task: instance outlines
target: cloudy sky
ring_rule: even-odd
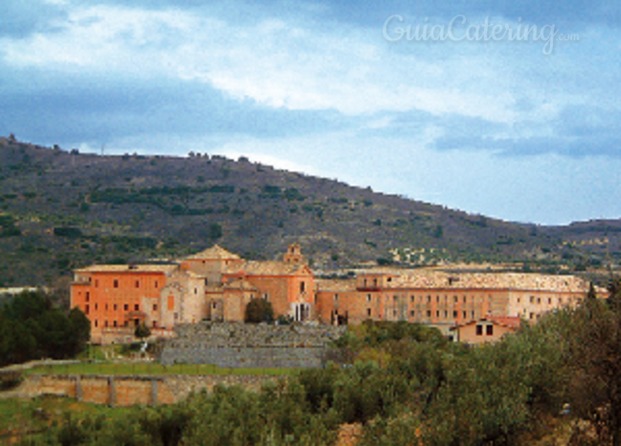
[[[621,2],[610,0],[526,0],[290,1],[116,0],[1,0],[0,13],[0,134],[14,133],[20,140],[104,153],[186,154],[190,151],[236,157],[241,155],[275,166],[341,180],[345,182],[507,220],[552,224],[621,216]]]

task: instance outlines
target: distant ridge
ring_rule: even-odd
[[[196,253],[216,243],[248,259],[273,259],[290,243],[299,242],[314,269],[321,272],[341,267],[350,268],[369,261],[385,264],[395,262],[410,266],[462,262],[510,262],[516,269],[553,271],[594,269],[617,265],[621,256],[621,220],[583,222],[561,227],[548,227],[507,222],[396,196],[377,193],[368,188],[353,187],[341,182],[277,169],[241,158],[237,161],[218,156],[196,154],[186,157],[129,155],[117,156],[86,154],[24,143],[9,137],[0,140],[0,286],[49,285],[75,268],[97,263],[141,262],[150,259],[164,260]]]

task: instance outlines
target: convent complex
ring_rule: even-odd
[[[217,245],[171,264],[96,265],[77,270],[71,288],[71,306],[80,308],[91,321],[91,341],[97,343],[106,343],[130,339],[137,324],[145,323],[155,336],[170,336],[175,325],[205,320],[218,321],[243,321],[247,304],[254,298],[266,299],[271,303],[276,316],[285,315],[296,321],[315,321],[326,324],[357,324],[369,319],[373,320],[418,322],[435,326],[448,336],[459,332],[458,327],[472,327],[472,332],[484,337],[491,334],[495,323],[500,320],[536,321],[541,314],[556,308],[575,305],[586,296],[589,284],[578,277],[520,273],[482,273],[448,272],[425,269],[396,269],[374,268],[359,273],[355,278],[347,280],[318,280],[304,259],[299,244],[291,244],[281,261],[247,261]],[[498,327],[507,327],[512,324],[502,323]]]

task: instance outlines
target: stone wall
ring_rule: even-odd
[[[160,357],[162,364],[183,363],[202,363],[228,367],[302,368],[323,366],[329,343],[342,335],[346,331],[345,327],[294,324],[285,326],[275,326],[260,324],[202,322],[198,324],[181,325],[176,328],[177,338],[164,341]]]
[[[213,375],[195,376],[181,375],[159,376],[119,376],[97,375],[28,375],[18,389],[12,392],[12,396],[24,398],[31,398],[44,395],[52,395],[69,397],[85,402],[115,406],[147,405],[170,404],[183,400],[191,393],[203,390],[210,391],[217,385],[232,386],[236,385],[252,390],[259,390],[263,384],[269,381],[275,381],[277,377],[269,376],[235,375]]]

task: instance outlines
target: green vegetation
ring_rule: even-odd
[[[83,362],[71,364],[46,365],[34,367],[24,373],[28,374],[58,374],[62,375],[71,374],[79,374],[86,375],[90,374],[107,375],[147,375],[151,376],[164,375],[251,375],[286,376],[292,374],[296,370],[271,368],[223,368],[208,364],[180,364],[164,365],[154,362],[125,362],[96,361],[92,362]]]
[[[621,399],[616,389],[621,388],[621,292],[615,287],[615,294],[609,303],[587,298],[582,306],[549,314],[534,326],[525,326],[516,334],[497,343],[473,348],[449,342],[435,329],[407,323],[368,322],[353,328],[334,345],[333,359],[338,360],[325,368],[296,371],[285,380],[268,383],[258,393],[237,387],[217,387],[210,393],[195,394],[185,401],[168,407],[130,409],[122,419],[109,420],[97,414],[67,416],[58,426],[38,436],[34,444],[106,445],[118,444],[135,445],[221,445],[334,445],[340,426],[351,423],[361,426],[360,445],[542,445],[547,444],[618,445],[621,440]]]
[[[265,299],[259,298],[255,298],[250,301],[246,307],[245,312],[244,319],[246,323],[257,323],[266,322],[271,323],[274,319],[274,312],[271,303]]]
[[[50,296],[41,291],[24,292],[11,299],[7,299],[4,305],[0,305],[0,365],[12,364],[45,357],[57,359],[70,358],[83,351],[90,336],[90,323],[84,314],[76,308],[67,312],[53,306]]]

